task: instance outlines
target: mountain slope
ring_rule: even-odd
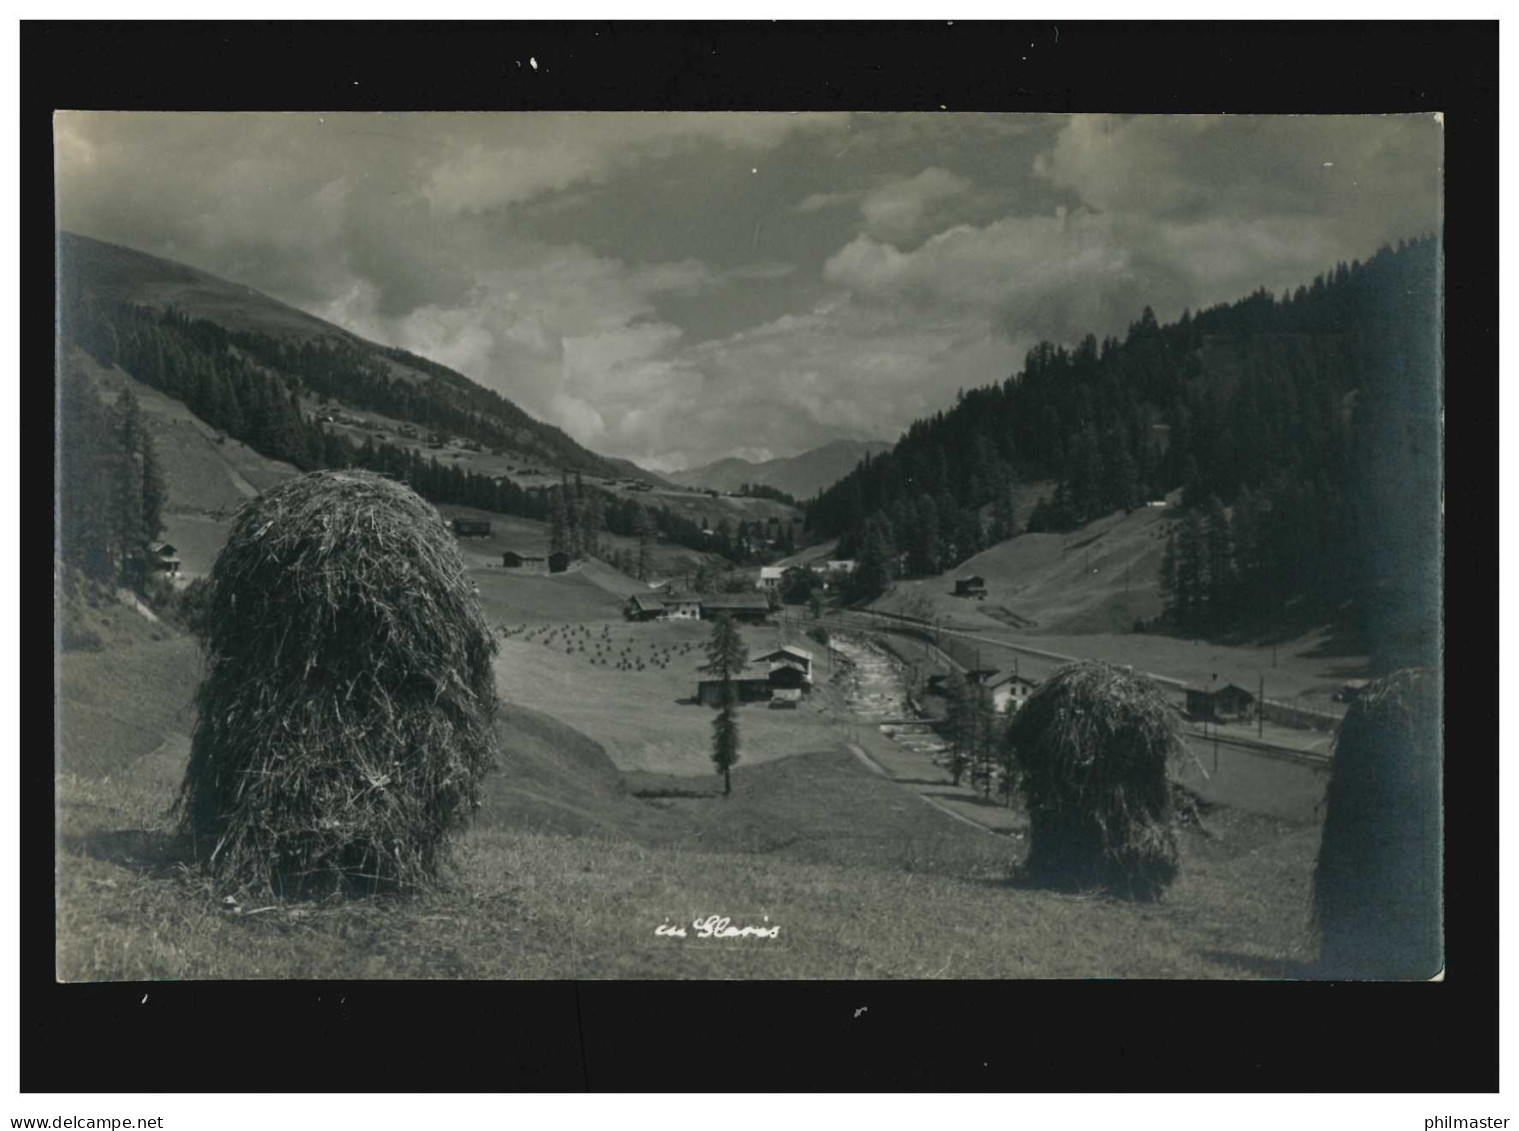
[[[839,440],[793,457],[784,457],[756,463],[735,457],[724,459],[698,468],[667,474],[666,478],[682,486],[733,492],[745,483],[775,488],[800,500],[805,499],[830,486],[849,472],[868,454],[874,455],[891,449],[891,444],[881,441]]]
[[[160,317],[172,310],[182,317],[177,329],[230,347],[268,372],[299,383],[307,392],[412,423],[422,429],[447,429],[552,466],[612,477],[628,474],[625,461],[610,461],[580,446],[561,430],[536,419],[505,397],[438,363],[366,339],[247,287],[186,265],[74,233],[61,232],[58,241],[60,319],[64,334],[107,362],[123,332],[122,311],[145,308]]]

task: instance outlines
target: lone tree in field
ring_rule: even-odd
[[[731,794],[731,768],[739,759],[739,734],[736,714],[737,698],[734,677],[747,666],[747,649],[736,624],[728,615],[721,615],[714,623],[712,634],[706,646],[707,663],[700,669],[721,679],[721,707],[713,725],[713,761],[724,778],[724,796]]]
[[[1004,740],[1012,747],[1018,768],[1019,788],[1029,813],[1031,836],[1025,873],[1054,887],[1106,888],[1124,897],[1157,899],[1178,872],[1177,816],[1172,795],[1173,774],[1187,754],[1179,713],[1152,681],[1106,663],[1090,661],[1065,666],[1037,689],[1015,715]]]
[[[437,511],[407,488],[367,472],[329,471],[298,477],[244,504],[213,567],[205,617],[206,675],[198,694],[199,717],[177,806],[183,831],[192,836],[204,864],[221,883],[286,894],[413,888],[434,879],[450,838],[478,808],[480,781],[493,763],[492,724],[497,703],[492,662],[495,646],[455,543]]]
[[[1326,796],[1327,806],[1313,889],[1313,924],[1320,939],[1322,972],[1334,976],[1413,979],[1432,977],[1443,966],[1441,820],[1442,741],[1439,679],[1431,669],[1404,669],[1366,686],[1352,703],[1338,734]]]

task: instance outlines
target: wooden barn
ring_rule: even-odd
[[[986,594],[986,583],[984,578],[978,575],[973,575],[957,579],[955,583],[955,596],[966,597],[985,598]]]
[[[701,615],[703,619],[714,619],[719,616],[727,615],[738,621],[762,622],[772,613],[768,596],[762,593],[741,593],[736,594],[713,594],[700,596]]]
[[[1223,718],[1246,718],[1252,714],[1255,703],[1255,695],[1245,689],[1231,683],[1213,693],[1215,716]]]
[[[810,687],[812,682],[813,653],[796,645],[785,645],[770,652],[752,658],[750,662],[755,665],[768,665],[772,676],[772,683],[778,686]],[[794,676],[779,675],[781,682],[777,683],[777,673],[782,670],[798,673]]]
[[[664,618],[666,611],[665,602],[656,594],[634,594],[629,597],[624,610],[626,618],[636,621],[650,621]]]
[[[181,560],[177,548],[166,542],[155,543],[150,547],[149,566],[150,570],[175,575],[179,573],[181,565]]]
[[[567,571],[571,560],[570,555],[563,551],[553,551],[548,556],[548,569],[550,573],[561,573]]]
[[[1195,719],[1209,719],[1218,720],[1246,718],[1254,711],[1255,696],[1247,690],[1231,683],[1221,688],[1215,689],[1186,688],[1186,714]]]
[[[503,551],[502,560],[503,568],[516,569],[525,572],[533,572],[542,573],[548,571],[548,558],[543,555],[526,554],[516,551]]]

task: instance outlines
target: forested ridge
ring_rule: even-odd
[[[520,436],[495,413],[466,408],[432,384],[420,386],[389,376],[358,348],[331,342],[294,344],[257,333],[231,331],[206,319],[191,319],[178,311],[101,300],[76,290],[61,303],[63,339],[85,350],[104,366],[118,366],[138,380],[185,403],[198,417],[267,457],[288,462],[302,470],[354,466],[402,479],[432,503],[460,505],[543,521],[553,518],[566,487],[530,488],[424,457],[416,450],[367,437],[361,445],[324,426],[315,414],[301,411],[300,393],[332,397],[429,428],[452,432],[481,443],[525,450]],[[739,559],[751,551],[750,541],[721,527],[716,537],[706,534],[698,524],[663,507],[655,508],[587,486],[577,489],[579,513],[600,512],[588,525],[611,534],[660,537],[675,544]],[[570,467],[604,473],[601,461],[564,438],[567,449],[528,442],[526,449]],[[65,465],[89,436],[71,430],[67,418],[60,439]],[[497,395],[477,388],[466,394],[482,405]],[[502,404],[540,431],[546,428],[503,400]],[[603,547],[587,542],[586,553]],[[433,383],[446,381],[435,372]]]
[[[914,423],[891,452],[870,459],[806,504],[808,529],[816,537],[841,536],[840,554],[861,556],[856,597],[870,596],[898,573],[925,574],[947,569],[993,542],[1015,535],[1011,489],[1020,480],[1054,480],[1053,494],[1030,516],[1029,530],[1065,530],[1180,487],[1186,512],[1166,556],[1167,621],[1187,631],[1214,631],[1292,614],[1347,612],[1355,629],[1372,632],[1384,651],[1424,653],[1431,646],[1434,618],[1429,606],[1438,566],[1441,389],[1439,247],[1432,237],[1383,248],[1278,297],[1264,291],[1160,325],[1148,307],[1122,339],[1087,337],[1073,349],[1046,342],[1029,351],[1022,370],[998,384],[961,392],[954,407]]]

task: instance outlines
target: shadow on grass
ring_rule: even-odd
[[[978,794],[969,795],[955,792],[940,791],[931,793],[925,792],[924,796],[940,798],[974,805],[979,807],[1007,811],[1008,807],[1003,801]],[[925,782],[920,784],[940,785],[947,784],[942,781],[936,782]]]
[[[178,864],[191,862],[193,855],[188,839],[162,830],[129,830],[107,831],[102,830],[79,835],[67,834],[60,837],[59,844],[64,851],[83,854],[99,860],[135,870],[146,871],[156,875],[170,873]]]
[[[636,789],[631,791],[632,796],[641,800],[682,799],[710,800],[715,799],[721,799],[722,795],[720,791],[712,790],[693,790],[673,788],[667,789]]]
[[[1219,950],[1204,950],[1199,952],[1201,956],[1211,961],[1238,968],[1256,977],[1271,980],[1330,980],[1332,976],[1317,963],[1299,959],[1266,957]]]

